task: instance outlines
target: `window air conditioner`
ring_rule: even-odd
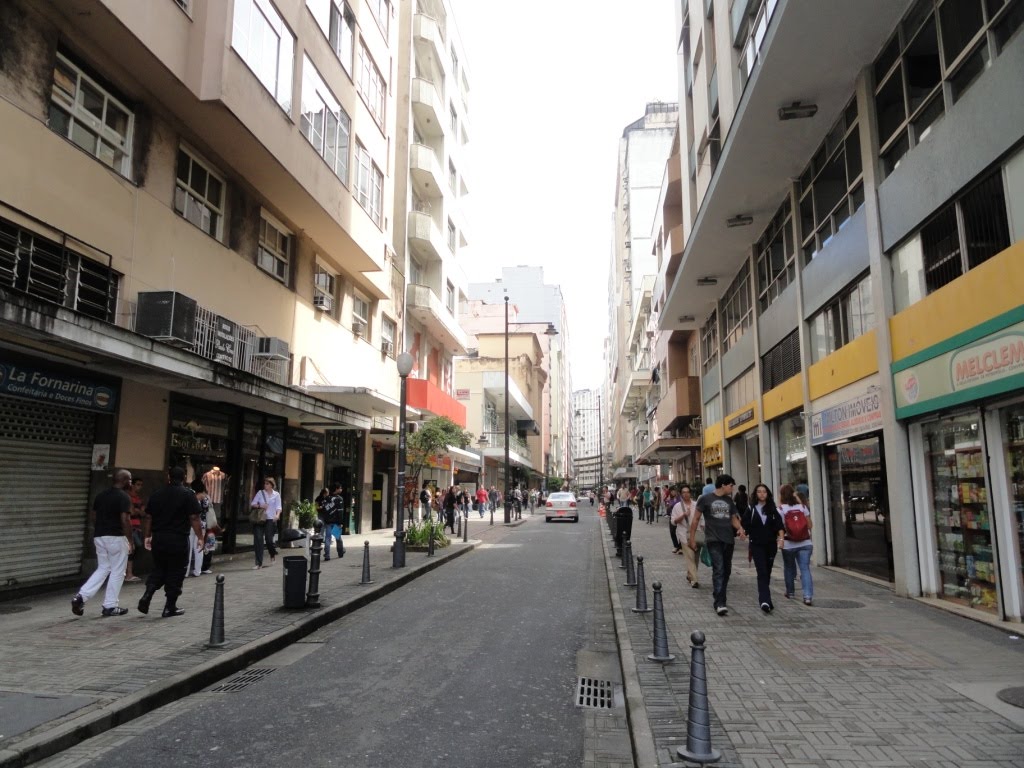
[[[384,340],[381,344],[381,349],[382,353],[389,356],[393,354],[393,342]]]
[[[357,320],[352,322],[352,333],[357,336],[360,336],[364,334],[366,330],[366,323]]]
[[[157,291],[155,292],[139,292],[138,297],[135,331],[140,334],[171,345],[182,347],[189,347],[195,342],[198,306],[195,300],[182,294],[170,291]]]
[[[260,358],[288,360],[290,352],[288,343],[282,339],[271,337],[259,337],[257,341],[257,349],[253,356]]]
[[[333,297],[322,293],[316,293],[313,298],[313,304],[314,308],[320,311],[330,312],[333,308]]]

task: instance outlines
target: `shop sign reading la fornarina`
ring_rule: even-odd
[[[946,351],[923,361],[910,360],[910,365],[897,363],[893,365],[896,408],[897,417],[904,418],[988,396],[1012,391],[1024,386],[1024,323],[1019,323],[980,339],[974,343]]]
[[[102,413],[112,413],[116,411],[116,393],[113,388],[96,381],[53,371],[17,364],[0,363],[0,393],[16,397]]]

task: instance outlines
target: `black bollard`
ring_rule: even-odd
[[[469,518],[467,517],[463,524],[463,542],[466,543],[468,542],[468,526]]]
[[[621,561],[619,569],[628,569],[627,562],[632,558],[631,545],[631,539],[624,539],[622,545],[622,550]]]
[[[215,598],[211,625],[210,638],[205,647],[210,648],[216,648],[224,646],[226,644],[224,632],[224,585],[225,577],[221,573],[216,576]]]
[[[706,668],[704,654],[705,634],[696,629],[691,635],[691,653],[689,699],[687,727],[687,742],[685,748],[677,748],[677,755],[688,761],[703,764],[717,762],[721,757],[721,753],[711,747],[710,726],[710,714],[707,689]]]
[[[373,582],[370,577],[370,558],[369,553],[370,545],[368,541],[364,541],[362,569],[362,576],[360,584],[365,585],[372,584]]]
[[[457,538],[461,538],[462,534],[462,527],[463,521],[461,513],[462,512],[458,512],[458,520],[456,536]]]
[[[626,550],[626,561],[627,565],[626,570],[626,577],[627,579],[624,586],[631,587],[636,587],[637,585],[634,567],[634,561],[631,546]]]
[[[320,606],[319,583],[323,537],[321,533],[322,524],[317,520],[316,528],[310,544],[310,563],[308,589],[306,597],[306,606],[315,608]]]
[[[643,556],[637,556],[636,577],[637,584],[636,601],[636,606],[630,610],[636,613],[646,613],[652,611],[648,606],[643,564],[644,560]]]
[[[493,504],[489,504],[490,508],[490,526],[494,526],[494,506]]]
[[[661,583],[656,581],[652,585],[654,596],[653,623],[653,652],[646,657],[650,660],[664,663],[675,661],[675,656],[669,653],[667,631],[665,623]]]
[[[431,519],[428,529],[429,531],[428,535],[427,556],[429,557],[434,555],[435,546],[434,539],[434,529],[433,520]]]

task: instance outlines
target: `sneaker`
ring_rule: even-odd
[[[812,605],[812,598],[804,598],[803,602],[804,602],[805,605],[810,606]]]
[[[720,616],[726,616],[728,612],[728,607],[724,605],[720,605],[715,608],[716,613]]]
[[[141,578],[133,575],[134,576],[124,578],[125,583],[137,582],[141,582]]]
[[[252,570],[257,570],[262,568],[262,566],[258,564],[252,567]]]
[[[784,595],[786,599],[791,599],[795,596],[791,593],[785,593],[785,595]]]
[[[81,616],[84,614],[84,606],[85,600],[80,594],[76,594],[71,601],[71,607],[74,615]]]
[[[693,583],[692,581],[691,587],[695,589],[699,588],[699,582],[694,581]]]
[[[124,615],[128,613],[128,609],[123,607],[112,607],[108,608],[103,608],[101,614],[105,617],[116,616],[120,616]]]
[[[762,602],[760,605],[761,610],[766,614],[771,612],[771,606],[766,602]]]
[[[213,573],[212,570],[206,569],[208,570],[203,570],[201,573],[204,575],[209,575]]]
[[[165,618],[183,615],[185,610],[177,607],[165,607],[162,613],[162,617]]]

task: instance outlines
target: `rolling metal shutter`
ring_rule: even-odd
[[[35,402],[0,397],[0,518],[4,535],[4,546],[0,564],[0,589],[75,575],[81,572],[82,548],[89,504],[90,472],[96,415]]]

